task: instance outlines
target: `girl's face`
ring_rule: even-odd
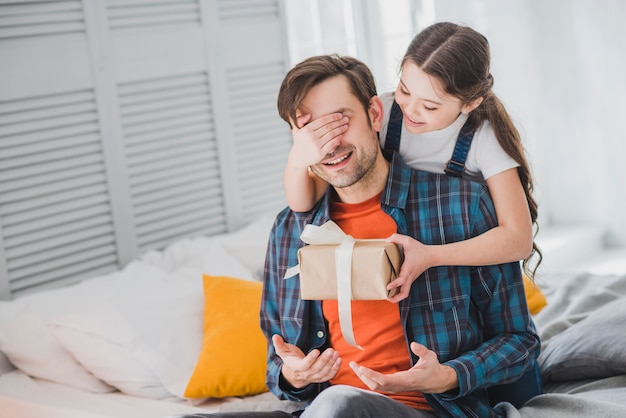
[[[410,133],[419,134],[443,129],[453,123],[462,112],[468,113],[477,106],[463,105],[459,99],[446,93],[440,80],[427,74],[412,62],[408,61],[403,65],[401,78],[395,93],[395,99],[402,110],[404,117],[404,125]]]

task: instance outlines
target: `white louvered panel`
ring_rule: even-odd
[[[215,155],[214,151],[215,147],[208,143],[198,142],[186,142],[182,139],[176,142],[176,148],[173,148],[171,143],[167,146],[163,143],[158,144],[158,147],[150,147],[151,144],[147,145],[144,154],[137,154],[133,157],[129,157],[131,177],[131,185],[137,185],[143,179],[134,177],[133,174],[148,170],[155,171],[163,171],[163,169],[174,170],[182,163],[187,164],[196,161],[196,167],[203,165],[203,159],[199,157],[205,156],[210,157]],[[206,139],[206,134],[204,138],[197,136],[201,139]],[[204,172],[204,169],[199,172]]]
[[[100,139],[97,130],[97,119],[93,92],[79,91],[51,96],[45,96],[0,103],[0,220],[2,228],[5,260],[8,272],[11,291],[14,296],[42,287],[55,287],[118,268],[109,200]]]
[[[42,111],[53,113],[58,112],[59,107],[62,109],[72,105],[89,103],[94,100],[94,95],[93,91],[85,90],[86,91],[74,92],[67,94],[59,94],[51,96],[45,96],[39,97],[37,101],[39,107],[31,109],[32,103],[30,100],[15,100],[8,102],[3,102],[1,109],[3,120],[21,120],[25,114]],[[85,106],[91,106],[88,104]]]
[[[107,188],[105,184],[98,184],[77,189],[41,196],[36,199],[30,199],[22,201],[12,202],[3,201],[3,208],[2,213],[16,222],[21,222],[50,214],[62,213],[68,207],[67,202],[74,200],[81,202],[83,201],[93,201],[95,196],[102,194],[106,194]]]
[[[25,111],[18,113],[6,114],[0,117],[0,126],[11,124],[17,124],[21,122],[27,122],[38,119],[59,118],[70,115],[83,114],[94,111],[93,107],[87,101],[82,103],[50,107],[42,109],[35,109],[31,111]]]
[[[188,175],[175,177],[173,176],[163,176],[157,181],[150,181],[150,180],[142,182],[137,181],[132,183],[134,195],[138,196],[151,193],[158,192],[163,189],[169,189],[177,193],[177,187],[181,187],[186,184],[196,187],[198,190],[210,183],[210,177],[203,171],[194,171]],[[176,169],[171,169],[167,172],[174,171]],[[149,178],[148,176],[143,176],[144,179]],[[139,212],[141,208],[137,208]]]
[[[219,172],[215,169],[210,168],[200,171],[196,168],[201,165],[206,161],[202,155],[186,155],[166,162],[160,161],[154,162],[150,161],[136,168],[131,175],[133,180],[132,184],[135,188],[137,195],[147,193],[171,182],[179,183],[184,182],[194,183],[196,179],[201,179],[212,183],[214,179],[219,179]]]
[[[205,73],[176,76],[119,85],[119,91],[126,156],[138,242],[141,251],[161,247],[181,237],[205,234],[209,235],[224,232],[226,228],[223,196],[209,94],[208,81]]]
[[[176,189],[168,188],[154,188],[151,193],[140,195],[135,198],[137,210],[134,212],[139,219],[154,210],[159,210],[163,207],[169,205],[172,200],[184,202],[191,200],[196,196],[201,200],[205,199],[210,200],[220,200],[221,190],[219,189],[220,181],[214,181],[208,184],[211,187],[198,189],[196,185],[192,185],[186,184]]]
[[[287,125],[278,115],[276,108],[276,97],[282,78],[281,64],[270,64],[250,68],[232,69],[227,73],[234,127],[236,156],[239,169],[238,175],[245,221],[249,221],[259,214],[269,212],[278,212],[285,204],[282,183],[282,174],[291,143],[291,137]]]
[[[162,90],[158,91],[147,91],[143,92],[138,89],[132,93],[135,94],[142,92],[144,94],[137,96],[128,96],[124,98],[123,105],[129,105],[138,102],[144,102],[147,100],[154,102],[159,102],[164,100],[175,99],[182,97],[191,97],[200,95],[204,97],[205,93],[205,88],[202,87],[202,83],[205,82],[200,74],[196,77],[187,77],[187,81],[193,83],[187,86],[181,85],[174,85],[174,89],[170,89],[165,86],[162,86]],[[198,82],[194,82],[193,78],[197,78]]]
[[[44,178],[41,183],[31,187],[11,191],[3,194],[4,202],[32,201],[34,207],[38,204],[37,199],[41,196],[57,196],[60,201],[63,193],[87,188],[95,184],[105,184],[106,180],[105,174],[101,172],[86,176],[75,178],[63,179],[59,181],[55,181],[52,179]],[[10,208],[12,204],[8,203],[5,207]]]
[[[97,204],[105,201],[101,199],[94,205],[79,205],[73,214],[75,219],[84,220],[85,223],[81,222],[77,222],[72,225],[65,225],[67,211],[63,211],[59,213],[27,223],[19,223],[5,228],[4,231],[7,235],[14,236],[14,242],[17,246],[32,242],[34,234],[40,233],[39,238],[44,239],[58,234],[57,228],[63,228],[66,232],[75,229],[83,229],[87,223],[95,225],[102,223],[99,219],[104,219],[108,222],[110,218],[110,213],[105,205]],[[59,226],[55,228],[49,228],[50,224]]]
[[[257,18],[265,16],[277,16],[279,12],[278,9],[278,4],[276,0],[219,0],[219,10],[220,18],[225,20],[247,18]]]
[[[173,97],[178,97],[186,95],[191,91],[201,94],[205,94],[206,90],[206,75],[202,73],[188,74],[183,78],[178,77],[164,78],[159,81],[160,90],[154,90],[154,85],[153,81],[137,82],[125,86],[125,96],[120,98],[120,105],[126,105],[139,102],[144,102],[149,99],[155,99]]]
[[[15,177],[21,179],[10,183],[0,183],[0,193],[13,189],[20,189],[37,185],[42,182],[42,177],[58,180],[76,175],[84,175],[93,173],[95,171],[104,170],[100,157],[96,155],[82,156],[82,158],[66,159],[49,163],[43,163],[33,167],[28,166],[14,169],[13,174]]]
[[[179,24],[199,24],[200,20],[199,7],[197,0],[125,0],[121,1],[109,0],[107,3],[107,7],[109,23],[112,30],[123,29],[131,29],[140,28],[148,26],[159,26]]]
[[[0,5],[0,40],[39,36],[47,36],[63,34],[85,32],[85,26],[83,18],[82,5],[80,0],[72,1],[42,1],[30,3],[13,3]]]
[[[83,18],[82,3],[78,0],[72,1],[42,1],[34,3],[15,3],[0,5],[0,40],[38,36],[46,36],[84,32],[86,27]]]
[[[44,261],[66,264],[67,260],[59,260],[60,256],[73,255],[88,248],[98,248],[107,251],[106,245],[113,244],[113,238],[107,234],[107,226],[111,221],[110,217],[103,216],[99,218],[74,222],[66,228],[60,227],[51,228],[50,237],[44,238],[40,237],[24,246],[17,246],[7,250],[8,265],[16,270],[22,268],[28,268],[32,271],[46,271],[39,265]],[[82,225],[89,228],[84,230],[77,229]],[[27,276],[26,271],[22,271],[22,277]]]
[[[177,123],[173,125],[171,121],[165,120],[155,120],[150,124],[128,126],[125,132],[128,138],[127,145],[136,145],[147,142],[157,141],[164,138],[166,140],[173,135],[175,136],[179,133],[192,130],[195,132],[199,131],[202,127],[210,129],[204,132],[212,132],[212,121],[208,121],[205,114],[200,114],[192,114],[180,115],[177,119]]]
[[[20,280],[21,285],[19,289],[13,291],[13,295],[20,296],[18,295],[40,291],[41,289],[57,287],[78,282],[89,277],[96,277],[102,274],[118,270],[117,262],[117,258],[114,254],[114,248],[101,248],[101,249],[89,251],[83,251],[74,257],[65,257],[62,263],[59,261],[52,263],[40,265],[37,269],[30,269],[27,273],[27,277]]]
[[[206,235],[216,235],[224,232],[223,225],[226,221],[224,213],[222,209],[218,207],[212,207],[207,209],[203,217],[194,222],[192,219],[187,220],[186,227],[188,236],[198,236],[198,230],[203,230]],[[154,233],[147,234],[143,237],[146,242],[145,246],[152,248],[162,248],[171,243],[179,239],[181,230],[177,224],[174,228],[169,228],[159,225],[159,230]],[[209,229],[205,229],[206,222],[204,217],[209,217],[212,221],[213,226]]]
[[[93,139],[98,138],[97,129],[97,125],[95,122],[95,113],[80,127],[73,126],[70,130],[64,127],[52,128],[45,130],[26,132],[15,131],[11,139],[6,141],[6,146],[12,148],[7,148],[5,155],[7,159],[13,157],[10,161],[2,165],[5,167],[10,167],[23,166],[41,161],[43,159],[37,157],[37,153],[33,151],[59,154],[59,158],[66,157],[72,155],[81,155],[86,153],[85,150],[92,148],[95,142]],[[48,158],[48,160],[54,160],[57,158]],[[1,132],[0,136],[5,136]],[[25,125],[29,125],[26,121]],[[11,134],[6,134],[7,137]]]
[[[144,106],[147,108],[139,113],[126,115],[125,122],[129,128],[137,126],[140,129],[154,130],[153,127],[157,126],[156,124],[160,123],[165,127],[177,126],[183,123],[178,120],[182,118],[198,117],[208,115],[210,110],[208,103],[197,103],[197,102],[181,105],[172,100],[171,106],[169,101],[164,102],[156,106]],[[174,125],[171,121],[175,121]]]
[[[154,153],[162,152],[167,155],[171,155],[167,150],[171,152],[169,141],[166,139],[172,136],[165,136],[164,131],[157,135],[153,136],[153,141],[144,141],[142,146],[140,147],[135,144],[129,147],[128,157],[134,161],[139,162],[144,159],[143,155],[145,152]],[[194,126],[192,132],[186,132],[180,129],[170,130],[169,135],[174,132],[179,141],[180,147],[196,145],[205,139],[207,130],[196,131],[198,128]],[[147,157],[151,161],[145,161],[141,166],[133,167],[132,173],[138,175],[144,172],[160,170],[164,165],[167,166],[167,162],[155,160],[154,158]],[[196,155],[185,154],[186,162],[202,160],[206,159],[206,153]],[[209,151],[206,144],[200,143],[200,147],[211,153],[210,157],[213,157],[212,152],[215,148],[214,144]],[[208,129],[210,127],[207,123],[203,125]]]

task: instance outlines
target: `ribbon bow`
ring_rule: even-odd
[[[337,289],[338,310],[340,326],[344,338],[349,344],[362,350],[364,349],[355,342],[352,324],[351,303],[352,298],[351,273],[353,248],[355,244],[355,239],[349,235],[344,233],[338,225],[332,221],[328,221],[320,226],[309,224],[306,225],[300,237],[303,242],[312,245],[328,244],[333,245],[338,245],[335,250]],[[287,269],[284,279],[289,278],[299,273],[299,265]]]

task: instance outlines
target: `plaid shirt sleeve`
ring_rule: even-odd
[[[280,399],[299,401],[311,400],[329,384],[313,384],[299,390],[292,388],[281,377],[282,360],[275,352],[271,339],[274,334],[280,335],[287,343],[297,345],[305,354],[314,348],[321,348],[326,342],[326,331],[321,309],[321,304],[316,301],[305,301],[300,299],[299,281],[295,278],[284,279],[285,271],[298,263],[297,250],[303,245],[299,237],[305,224],[316,222],[311,216],[292,212],[286,209],[278,215],[271,231],[266,256],[260,317],[262,330],[268,342],[266,380],[267,387]]]
[[[471,302],[482,318],[482,330],[483,342],[475,348],[453,359],[449,360],[446,364],[454,368],[459,376],[459,389],[457,398],[469,393],[478,387],[484,387],[508,382],[517,378],[532,365],[539,353],[539,339],[527,306],[523,282],[519,262],[471,268],[469,271],[471,284]],[[494,207],[485,189],[479,196],[476,213],[474,217],[472,236],[478,235],[497,225]]]

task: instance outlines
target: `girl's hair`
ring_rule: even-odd
[[[355,58],[333,54],[327,55],[313,56],[299,63],[288,72],[282,82],[277,99],[278,114],[289,124],[296,121],[296,113],[309,91],[314,87],[328,79],[338,76],[344,76],[348,82],[351,90],[363,107],[366,113],[369,111],[370,101],[377,93],[374,78],[366,64]]]
[[[448,22],[440,22],[432,25],[423,30],[412,40],[402,61],[403,66],[407,61],[416,65],[427,74],[441,80],[446,93],[460,99],[464,105],[482,97],[482,103],[468,115],[468,128],[475,130],[487,119],[493,127],[497,140],[505,151],[519,164],[518,171],[526,195],[535,232],[538,232],[537,218],[538,214],[536,202],[532,195],[533,189],[533,182],[530,170],[521,141],[520,135],[503,105],[492,91],[493,78],[490,72],[490,53],[488,40],[481,34],[471,28]],[[523,261],[524,270],[532,279],[542,259],[542,253],[534,241],[530,257]],[[536,262],[532,262],[536,257]]]

